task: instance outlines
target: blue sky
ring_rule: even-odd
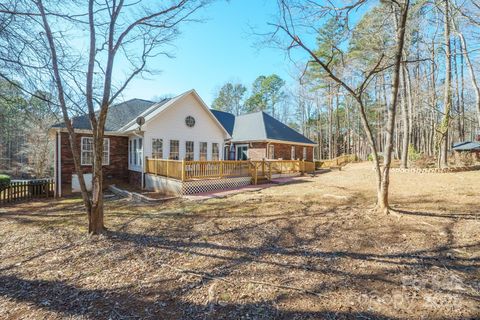
[[[161,74],[149,75],[147,79],[138,79],[134,81],[123,95],[125,99],[136,98],[149,99],[167,94],[178,94],[193,88],[197,90],[207,104],[211,104],[216,90],[227,81],[238,81],[250,88],[251,84],[257,76],[276,73],[288,82],[292,81],[288,73],[292,70],[292,65],[282,50],[258,45],[260,38],[252,34],[252,26],[257,31],[264,31],[271,30],[267,25],[267,21],[272,21],[276,8],[276,0],[219,0],[200,13],[200,17],[207,18],[203,23],[191,23],[182,27],[180,36],[175,42],[174,59],[159,57],[152,59],[150,67],[161,71]]]

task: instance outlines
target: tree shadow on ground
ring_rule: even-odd
[[[431,217],[444,219],[463,220],[473,220],[480,221],[480,214],[470,213],[462,213],[456,214],[442,213],[428,212],[422,211],[400,210],[396,209],[396,211],[400,213],[405,215],[418,216]]]
[[[79,316],[89,319],[218,319],[237,319],[241,317],[246,317],[250,319],[386,319],[395,319],[373,312],[302,311],[282,310],[276,306],[274,302],[269,301],[254,303],[212,303],[198,304],[182,301],[180,294],[182,290],[178,289],[173,291],[159,291],[157,286],[155,291],[132,292],[125,288],[118,290],[84,289],[73,286],[61,281],[28,280],[20,278],[14,275],[0,275],[0,295],[12,301],[28,303],[39,309],[64,317]],[[5,310],[4,316],[16,316],[14,310]],[[155,292],[155,299],[148,297]],[[46,313],[45,317],[53,316]]]

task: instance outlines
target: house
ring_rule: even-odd
[[[138,99],[133,99],[110,107],[106,122],[104,148],[104,177],[107,183],[118,181],[126,181],[137,187],[152,187],[152,177],[147,177],[149,169],[145,161],[168,159],[172,164],[184,161],[245,160],[274,159],[298,159],[313,161],[313,150],[315,143],[267,114],[260,112],[235,117],[228,113],[209,109],[194,89],[177,96],[157,102]],[[51,136],[55,137],[55,178],[58,195],[79,191],[78,178],[75,173],[72,153],[69,146],[69,138],[64,123],[59,123],[51,127]],[[91,187],[91,174],[93,154],[90,122],[87,114],[71,119],[77,135],[77,144],[80,149],[81,165],[87,185]]]

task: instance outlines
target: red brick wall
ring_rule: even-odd
[[[116,181],[128,181],[129,176],[128,169],[128,137],[114,136],[105,136],[110,139],[110,164],[103,167],[103,171],[105,184],[110,184]],[[68,133],[61,133],[61,171],[62,193],[71,193],[71,188],[72,174],[75,174],[75,171],[72,152],[71,153]],[[79,149],[81,146],[81,137],[92,136],[88,134],[77,134],[76,141]],[[83,173],[92,173],[92,166],[82,166]]]
[[[141,189],[142,187],[142,174],[141,172],[133,171],[130,170],[129,172],[129,176],[128,178],[129,184],[137,188]]]
[[[299,145],[286,144],[280,143],[269,143],[274,145],[274,155],[275,159],[281,158],[284,160],[291,160],[291,147],[294,146],[295,148],[295,159],[303,159],[303,146]],[[249,148],[267,148],[267,142],[253,142],[249,144]],[[306,146],[307,150],[307,156],[306,161],[313,161],[313,146]],[[266,153],[268,156],[268,149]]]

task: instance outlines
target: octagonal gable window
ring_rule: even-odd
[[[194,127],[195,123],[195,119],[191,116],[187,116],[185,119],[185,122],[188,127]]]

